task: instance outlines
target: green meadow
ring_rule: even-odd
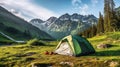
[[[98,35],[92,38],[88,38],[89,41],[92,45],[96,51],[96,53],[84,56],[74,57],[70,56],[58,55],[45,55],[45,52],[48,51],[50,52],[55,50],[56,47],[59,42],[60,41],[43,41],[35,39],[31,40],[24,44],[19,44],[5,45],[5,44],[0,46],[0,67],[31,67],[31,65],[36,63],[39,64],[52,64],[53,67],[113,67],[120,67],[120,32],[113,32],[115,33],[110,32],[105,34],[99,35]],[[96,48],[98,47],[96,46],[100,44],[110,44],[111,46],[112,47],[100,49]],[[62,62],[68,62],[72,64],[72,66],[65,64],[66,65],[60,64]],[[111,62],[117,62],[117,65],[116,65],[113,63],[113,65],[110,64]],[[2,39],[4,39],[3,37]]]

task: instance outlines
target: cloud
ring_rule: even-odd
[[[83,2],[80,0],[72,0],[72,5],[77,6],[78,6]]]
[[[52,16],[58,16],[58,15],[51,11],[43,7],[36,5],[35,4],[30,1],[32,0],[3,0],[0,2],[6,4],[2,6],[6,7],[9,11],[10,10],[11,11],[12,9],[12,13],[15,13],[14,14],[19,16],[27,20],[29,20],[35,18],[40,18],[44,20],[45,20]],[[15,12],[19,12],[17,14]]]
[[[12,12],[10,13],[18,14],[20,12],[15,11],[17,10],[12,9],[8,11]]]
[[[82,0],[72,0],[72,5],[73,5],[75,10],[79,12],[80,12],[81,15],[87,15],[88,14],[88,10],[89,8],[87,4],[82,3]]]
[[[0,5],[4,5],[4,3],[0,2]]]
[[[19,10],[19,12],[14,9],[10,9],[9,12],[13,13],[15,15],[20,17],[24,19],[25,18]],[[26,17],[26,19],[27,19],[27,18]]]
[[[80,14],[84,15],[88,14],[88,10],[89,8],[87,4],[83,4],[85,5],[79,7],[80,9]]]

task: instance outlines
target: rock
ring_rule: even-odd
[[[118,62],[114,61],[110,62],[109,66],[112,67],[118,67],[120,64]]]
[[[60,65],[65,65],[63,66],[67,65],[66,66],[74,67],[74,64],[71,62],[60,62]]]
[[[109,44],[101,44],[97,45],[98,50],[99,49],[103,49],[111,47],[111,45]]]

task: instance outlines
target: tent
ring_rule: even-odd
[[[59,44],[57,46],[55,50],[55,53],[64,55],[75,56],[87,55],[88,54],[95,53],[95,51],[91,44],[89,43],[87,39],[84,38],[77,35],[70,35],[65,37],[59,42]]]

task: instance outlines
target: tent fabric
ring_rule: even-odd
[[[59,43],[57,46],[55,50],[55,53],[65,55],[74,56],[78,56],[90,54],[95,52],[94,48],[92,46],[87,39],[84,38],[77,35],[71,35],[64,37]]]
[[[68,43],[69,42],[65,42],[61,43],[61,44],[58,50],[55,51],[59,54],[68,55],[73,55],[73,54]]]

